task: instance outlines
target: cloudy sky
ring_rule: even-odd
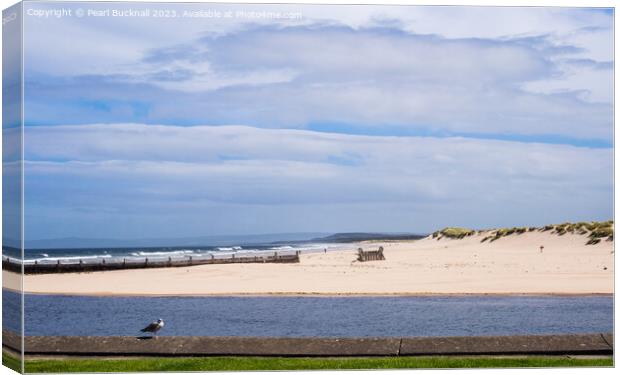
[[[57,9],[60,5],[25,3],[26,236],[30,239],[65,237],[116,238],[173,237],[231,234],[362,231],[425,232],[452,225],[481,228],[514,225],[536,225],[573,220],[607,220],[613,215],[613,13],[607,9],[557,8],[441,7],[175,4],[134,4],[133,9],[175,10],[177,18],[105,17],[37,17],[35,10]],[[128,10],[117,4],[64,5],[65,9]],[[185,17],[183,12],[220,11],[222,17]],[[250,11],[270,11],[270,17],[255,18]]]

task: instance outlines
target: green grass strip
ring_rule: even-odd
[[[17,372],[21,372],[21,361],[17,358],[11,355],[10,355],[3,351],[2,356],[2,365],[7,367]]]
[[[477,368],[544,367],[566,367],[583,366],[588,367],[613,366],[613,358],[577,358],[536,356],[530,357],[458,357],[435,356],[431,357],[329,357],[311,358],[265,357],[208,357],[172,358],[168,357],[113,359],[50,359],[40,360],[36,359],[26,360],[26,373],[67,372],[129,372],[152,371],[235,371],[258,370],[323,370],[354,369],[402,369],[425,368]],[[19,362],[3,353],[3,362],[7,364],[11,361],[19,367]]]

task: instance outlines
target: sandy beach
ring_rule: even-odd
[[[482,232],[463,239],[434,239],[430,237],[416,241],[351,243],[351,249],[324,253],[302,254],[299,264],[231,264],[187,267],[113,271],[73,274],[26,275],[24,281],[24,291],[30,293],[89,295],[323,295],[464,294],[602,294],[613,293],[614,256],[612,241],[604,241],[595,245],[586,245],[587,236],[568,233],[562,236],[538,231],[504,237],[494,242],[479,242],[486,234]],[[358,245],[369,251],[384,246],[386,261],[356,262]],[[12,289],[19,288],[19,275],[3,271],[4,287]]]

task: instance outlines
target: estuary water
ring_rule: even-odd
[[[158,318],[164,319],[165,326],[160,335],[185,336],[275,336],[298,337],[392,337],[415,336],[467,336],[583,333],[613,332],[613,298],[609,296],[567,297],[542,296],[538,297],[525,296],[403,297],[105,297],[25,295],[25,335],[101,335],[136,336],[147,323]],[[5,329],[19,331],[19,294],[3,290],[3,319]]]

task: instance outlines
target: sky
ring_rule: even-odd
[[[140,238],[272,233],[376,231],[426,233],[449,225],[481,228],[611,219],[613,211],[613,11],[606,9],[571,8],[177,4],[100,4],[26,3],[24,20],[25,144],[25,232],[28,239],[74,237],[97,238]],[[98,11],[127,9],[176,12],[174,18],[93,16]],[[73,17],[55,17],[45,10],[72,9]],[[74,16],[79,7],[85,16]]]

